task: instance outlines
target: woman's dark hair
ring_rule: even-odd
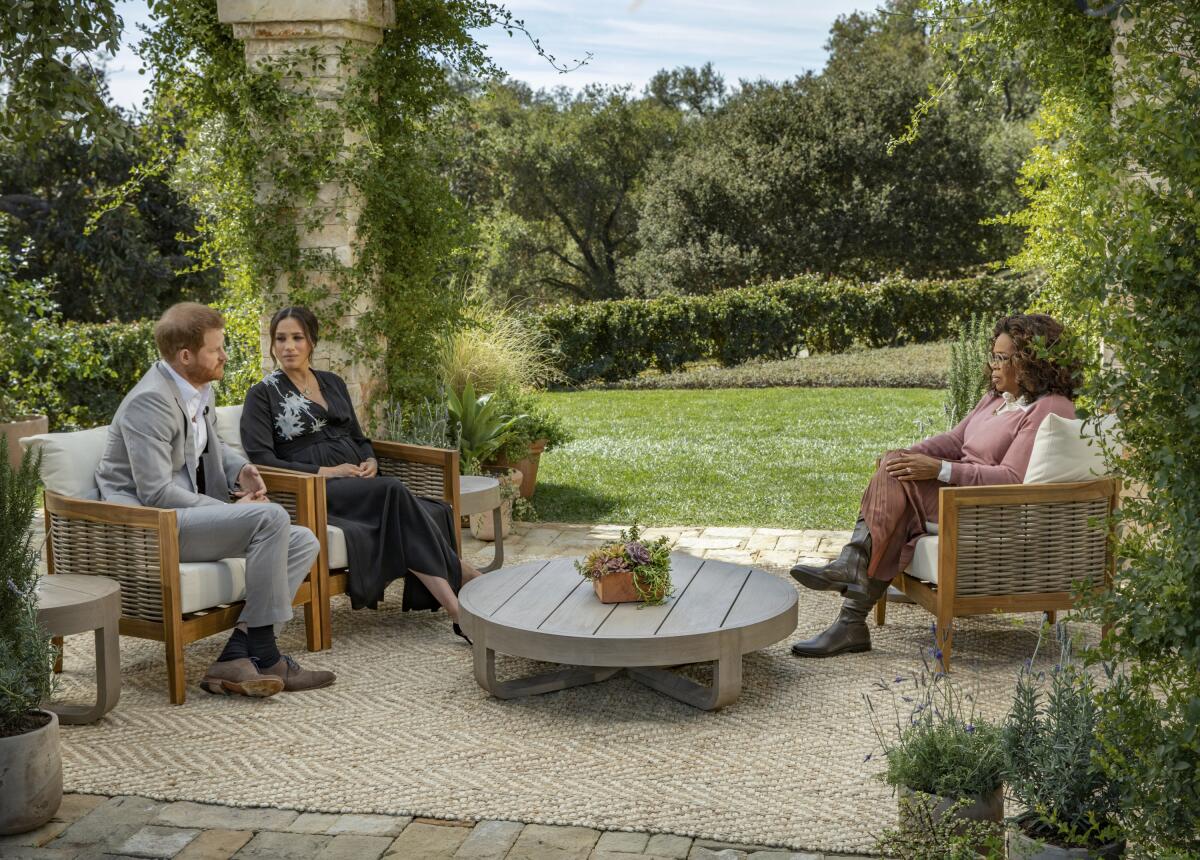
[[[314,350],[318,342],[318,332],[319,324],[316,316],[307,308],[300,306],[289,306],[281,309],[274,314],[269,323],[270,353],[273,361],[277,361],[274,354],[274,346],[276,331],[281,321],[290,318],[298,321],[306,337]]]
[[[1079,373],[1078,364],[1069,354],[1062,324],[1047,314],[1016,314],[1001,318],[995,325],[992,342],[1002,334],[1007,334],[1016,345],[1012,359],[1020,392],[1033,399],[1048,393],[1059,394],[1073,400]]]

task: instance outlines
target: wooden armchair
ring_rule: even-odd
[[[371,440],[377,456],[380,475],[398,478],[416,495],[444,502],[451,506],[455,532],[456,549],[461,554],[461,537],[459,493],[459,455],[457,450],[413,445],[389,441]],[[307,508],[302,516],[299,508],[293,518],[294,523],[311,528],[321,541],[321,551],[317,562],[319,596],[321,648],[330,648],[332,644],[330,600],[333,595],[346,593],[348,588],[348,556],[345,536],[341,529],[328,524],[325,491],[325,478],[309,474],[279,470],[263,470],[278,474],[299,475],[313,483],[313,502],[310,521]],[[227,406],[216,409],[218,431],[225,443],[241,450],[240,427],[241,406]]]
[[[920,538],[912,563],[891,584],[936,616],[936,635],[946,672],[950,666],[954,617],[998,612],[1047,612],[1051,621],[1057,611],[1073,608],[1078,583],[1097,590],[1109,586],[1114,569],[1114,551],[1109,516],[1119,501],[1120,481],[1104,478],[1076,483],[1003,485],[976,487],[944,487],[940,490],[938,534]],[[876,623],[883,626],[886,618],[886,597],[876,605]]]
[[[165,644],[169,695],[172,704],[183,704],[186,696],[184,645],[233,627],[242,610],[245,580],[244,559],[226,559],[216,562],[180,563],[175,510],[124,505],[95,500],[94,472],[101,454],[107,427],[74,433],[46,434],[22,440],[22,444],[42,447],[47,541],[46,563],[49,574],[103,575],[121,584],[120,634],[161,641]],[[295,520],[313,522],[318,483],[309,476],[269,471],[263,472],[272,500],[284,506]],[[318,651],[321,644],[318,578],[320,567],[316,565],[298,590],[293,604],[304,608],[307,648]]]

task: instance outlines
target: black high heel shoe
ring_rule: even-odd
[[[461,628],[458,623],[454,622],[452,626],[453,626],[453,632],[458,636],[465,640],[468,645],[473,645],[472,639],[468,638]]]

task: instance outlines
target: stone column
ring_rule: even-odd
[[[219,21],[233,26],[233,35],[243,42],[247,64],[252,67],[300,56],[298,52],[313,52],[315,60],[296,63],[301,75],[296,79],[285,79],[284,85],[314,97],[318,105],[334,109],[363,58],[382,40],[384,28],[395,24],[393,0],[217,0]],[[341,266],[354,266],[357,256],[357,225],[362,203],[358,190],[337,181],[321,185],[316,202],[322,215],[316,228],[297,219],[299,248],[324,253]],[[352,362],[345,350],[325,339],[319,347],[314,365],[340,373],[345,378],[356,408],[361,408],[371,390],[374,376],[369,368]],[[352,331],[359,316],[370,308],[362,299],[338,321],[343,330]],[[264,368],[270,368],[268,316],[264,316],[260,329]],[[306,273],[309,284],[336,290],[336,284],[326,275]],[[361,140],[354,128],[343,130],[343,143],[348,147]],[[264,181],[261,196],[270,197],[272,189]],[[312,205],[303,204],[306,220],[311,219]],[[282,300],[286,277],[276,286]],[[268,304],[268,314],[276,309]]]

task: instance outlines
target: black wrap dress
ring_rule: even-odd
[[[412,571],[447,580],[456,594],[462,585],[462,570],[455,548],[453,514],[449,504],[414,496],[399,479],[380,476],[373,478],[342,477],[326,479],[328,521],[345,531],[349,568],[349,594],[353,608],[376,608],[389,582],[405,576],[402,609],[438,609],[439,603]],[[345,382],[335,373],[313,369],[327,408],[304,396],[281,369],[272,372],[248,391],[240,422],[241,440],[249,461],[257,465],[317,473],[321,466],[356,465],[376,455],[360,429]]]

